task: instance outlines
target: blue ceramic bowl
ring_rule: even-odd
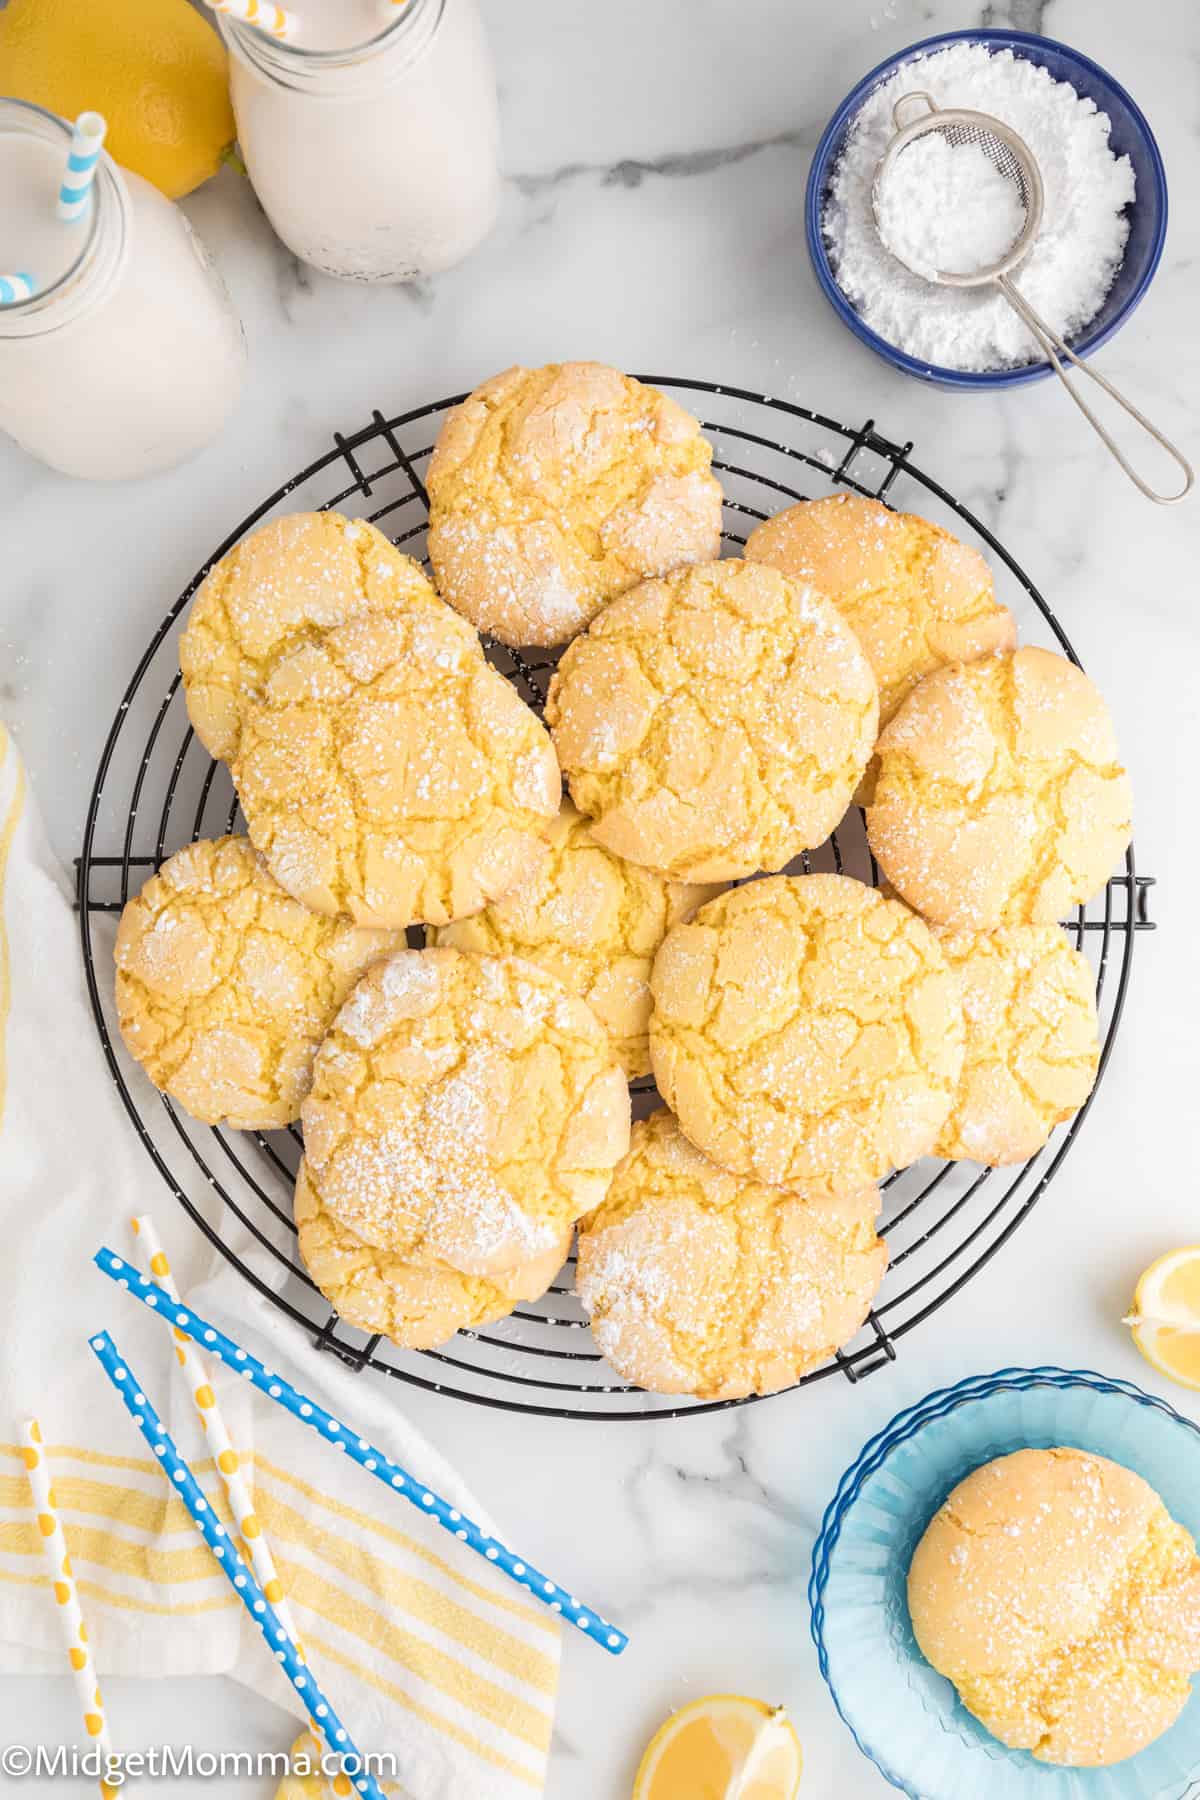
[[[1008,49],[1046,68],[1054,79],[1067,81],[1108,115],[1111,125],[1110,142],[1114,152],[1131,157],[1137,192],[1129,214],[1130,232],[1123,262],[1105,302],[1083,336],[1071,345],[1083,357],[1100,347],[1124,324],[1147,290],[1161,257],[1167,222],[1167,189],[1162,159],[1147,120],[1125,89],[1087,56],[1063,44],[1037,35],[999,30],[963,30],[922,40],[873,69],[850,93],[829,122],[815,152],[808,181],[805,212],[808,249],[819,284],[838,315],[861,340],[895,368],[936,384],[965,389],[1008,388],[1041,379],[1052,372],[1046,361],[990,372],[958,371],[924,363],[895,348],[866,325],[839,288],[830,263],[821,225],[830,180],[852,123],[868,94],[907,62],[960,41],[984,44],[995,50]]]
[[[867,1445],[840,1483],[815,1546],[809,1590],[818,1660],[839,1712],[861,1748],[891,1784],[916,1800],[1120,1800],[1183,1800],[1200,1776],[1200,1685],[1174,1727],[1139,1754],[1105,1770],[1052,1767],[1002,1745],[961,1704],[951,1683],[931,1669],[915,1643],[908,1612],[905,1583],[912,1554],[932,1515],[952,1488],[981,1463],[1023,1447],[1073,1446],[1113,1459],[1142,1475],[1161,1495],[1172,1516],[1200,1539],[1200,1428],[1133,1385],[1085,1371],[1006,1369],[935,1393],[897,1417]]]

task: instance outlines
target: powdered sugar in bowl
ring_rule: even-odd
[[[1167,198],[1161,158],[1146,120],[1125,90],[1086,56],[1048,38],[1007,31],[965,31],[924,40],[872,70],[839,107],[817,146],[805,199],[808,246],[818,281],[837,313],[859,338],[894,367],[942,385],[971,388],[1009,387],[1042,378],[1051,367],[1001,314],[1003,298],[932,289],[890,261],[874,234],[869,182],[860,194],[855,164],[870,161],[874,113],[882,109],[892,130],[890,95],[952,77],[959,84],[948,103],[980,107],[1005,117],[994,91],[1006,84],[1017,89],[1017,131],[1037,129],[1051,207],[1056,181],[1086,183],[1087,203],[1058,241],[1044,234],[1024,273],[1037,277],[1044,310],[1059,313],[1060,327],[1076,352],[1084,357],[1107,340],[1134,310],[1155,273],[1165,237]],[[991,93],[963,99],[962,88],[982,71]],[[1074,168],[1055,168],[1056,132]]]

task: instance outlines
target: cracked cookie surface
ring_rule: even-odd
[[[545,854],[545,835],[562,799],[558,765],[547,733],[510,684],[485,661],[475,630],[439,601],[389,614],[365,614],[320,633],[275,662],[261,698],[248,705],[233,773],[252,839],[283,886],[318,913],[346,913],[360,923],[398,927],[418,922],[442,923],[473,913],[526,878]]]
[[[820,845],[843,816],[874,747],[877,724],[877,688],[864,654],[831,603],[768,567],[732,559],[688,568],[639,586],[612,603],[565,652],[550,686],[546,714],[572,796],[599,841],[616,854],[681,880],[722,881],[782,867],[802,850]]]
[[[369,962],[403,945],[403,935],[316,916],[278,887],[245,837],[227,837],[193,843],[171,857],[123,909],[115,946],[117,1012],[124,1042],[156,1087],[172,1095],[198,1120],[249,1129],[273,1129],[295,1120],[310,1083],[313,1056],[336,1012]]]
[[[534,1260],[490,1276],[468,1275],[441,1262],[414,1263],[386,1250],[366,1244],[322,1207],[302,1160],[294,1200],[300,1252],[315,1283],[343,1320],[365,1331],[382,1334],[403,1348],[422,1349],[442,1345],[460,1329],[474,1329],[507,1316],[518,1302],[540,1298],[562,1268],[570,1247],[570,1228],[565,1229],[549,1250]]]
[[[291,514],[267,521],[227,552],[209,573],[195,596],[180,643],[180,663],[189,718],[201,743],[215,758],[230,761],[236,753],[247,706],[262,695],[274,663],[322,631],[362,613],[389,612],[438,600],[418,563],[397,550],[374,525],[332,512]]]
[[[1036,647],[936,671],[917,686],[880,737],[874,801],[868,810],[868,839],[886,877],[905,900],[933,922],[975,930],[1020,923],[1052,922],[1099,893],[1130,841],[1132,800],[1128,778],[1120,763],[1112,720],[1097,689],[1082,671],[1062,657]]]
[[[634,1080],[650,1073],[648,1028],[651,1004],[649,978],[652,959],[667,931],[717,892],[714,886],[674,882],[615,856],[596,841],[587,821],[566,801],[549,835],[549,853],[530,879],[503,900],[489,905],[481,913],[437,930],[434,941],[462,949],[521,955],[549,970],[585,1001],[606,1029],[627,1076]]]
[[[1054,1128],[1076,1114],[1091,1092],[1098,1070],[1099,1044],[1095,981],[1089,964],[1058,925],[1024,925],[977,933],[938,930],[941,951],[962,980],[966,1037],[963,1067],[953,1107],[935,1146],[936,1156],[997,1166],[1026,1161],[1044,1145]]]
[[[412,1262],[443,1262],[468,1275],[492,1275],[550,1254],[570,1225],[602,1200],[615,1165],[629,1145],[630,1106],[627,1086],[602,1027],[583,1002],[547,971],[521,959],[436,948],[398,953],[369,971],[340,1011],[316,1058],[312,1091],[302,1110],[307,1176],[318,1205],[365,1244]]]
[[[839,493],[791,506],[755,527],[746,543],[746,558],[767,563],[826,594],[853,630],[867,656],[879,686],[881,725],[885,725],[917,682],[937,667],[1016,647],[1016,624],[1008,608],[996,601],[991,572],[981,554],[919,515],[895,513],[878,501],[849,493]]]
[[[954,1489],[932,1520],[916,1549],[908,1575],[908,1602],[918,1645],[932,1665],[955,1684],[966,1707],[1001,1741],[1049,1763],[1084,1767],[1110,1765],[1136,1753],[1171,1725],[1190,1697],[1190,1676],[1200,1669],[1200,1563],[1192,1539],[1142,1477],[1116,1463],[1076,1448],[1023,1449],[979,1467]]]
[[[951,1108],[962,1064],[964,1033],[960,985],[929,928],[906,907],[843,875],[810,875],[753,881],[718,897],[667,935],[652,968],[651,1058],[658,1087],[689,1138],[719,1165],[771,1184],[829,1196],[852,1194],[931,1150]]]
[[[838,1201],[814,1200],[721,1170],[687,1140],[666,1110],[634,1126],[629,1154],[616,1169],[608,1196],[580,1226],[576,1285],[598,1347],[621,1376],[650,1391],[723,1399],[776,1391],[792,1384],[849,1340],[862,1324],[886,1268],[887,1253],[873,1226],[880,1202],[874,1187]]]
[[[608,600],[648,576],[719,555],[723,493],[711,471],[711,449],[694,418],[663,394],[606,365],[579,361],[533,369],[514,367],[484,383],[446,417],[427,473],[430,499],[429,552],[442,595],[482,630],[512,646],[561,644],[581,630]]]

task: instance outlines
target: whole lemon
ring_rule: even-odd
[[[110,125],[106,147],[117,162],[141,175],[173,200],[187,194],[212,176],[235,135],[225,50],[212,26],[184,0],[54,0],[11,0],[0,13],[0,91],[72,119],[85,109],[102,112]]]

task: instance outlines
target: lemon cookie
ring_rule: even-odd
[[[879,685],[881,723],[885,725],[917,682],[938,666],[1016,647],[1016,624],[1009,610],[996,600],[991,572],[981,554],[918,515],[895,513],[878,501],[849,493],[839,493],[792,506],[754,528],[746,542],[746,558],[771,564],[794,579],[813,585],[833,602],[862,645]]]
[[[854,636],[828,601],[764,565],[728,560],[689,568],[641,585],[612,603],[565,652],[550,686],[546,715],[576,806],[592,819],[595,839],[618,855],[678,879],[717,882],[782,867],[802,850],[819,845],[842,818],[873,749],[877,725],[876,683]]]
[[[813,875],[754,881],[717,897],[667,935],[652,968],[651,1058],[658,1088],[692,1142],[726,1169],[817,1195],[852,1194],[931,1150],[951,1108],[964,1056],[960,985],[929,928],[906,907],[845,876]]]
[[[197,1120],[268,1130],[295,1120],[310,1083],[313,1055],[339,1007],[369,962],[403,945],[403,936],[316,916],[278,887],[245,837],[199,841],[174,854],[123,909],[115,947],[117,1013],[124,1042],[156,1087],[173,1095]]]
[[[905,900],[932,921],[969,929],[1053,921],[1099,892],[1131,838],[1131,795],[1107,707],[1086,674],[1064,658],[1040,648],[1024,648],[1013,653],[938,670],[918,685],[880,736],[878,776],[867,825],[871,847],[890,882]]]
[[[483,384],[446,417],[429,468],[429,552],[442,594],[482,630],[511,645],[556,645],[578,633],[608,600],[647,576],[720,554],[722,493],[711,471],[711,449],[694,418],[661,393],[605,365],[580,361],[535,369],[513,368]]]
[[[1024,1162],[1045,1144],[1055,1126],[1070,1118],[1083,1104],[1094,1086],[1099,1062],[1098,1022],[1094,976],[1087,961],[1057,925],[1021,925],[978,934],[942,930],[936,935],[949,964],[961,976],[966,1034],[964,1063],[952,1111],[941,1131],[934,1153],[951,1160],[966,1159],[993,1166]]]
[[[561,785],[556,758],[544,729],[510,684],[486,663],[474,629],[439,602],[390,614],[365,614],[300,644],[275,663],[261,698],[248,705],[233,773],[251,837],[284,887],[319,913],[347,913],[360,923],[388,926],[441,922],[473,913],[529,876],[545,854],[545,834],[560,805]]]
[[[295,1195],[295,1214],[300,1252],[314,1281],[343,1320],[368,1332],[382,1334],[403,1348],[420,1349],[440,1346],[461,1329],[477,1328],[508,1315],[519,1302],[540,1298],[562,1268],[570,1247],[571,1230],[566,1227],[549,1250],[531,1261],[487,1277],[465,1274],[441,1262],[412,1263],[390,1252],[366,1244],[322,1208],[302,1160]]]
[[[665,933],[718,891],[714,886],[674,882],[616,857],[596,841],[588,824],[567,801],[550,833],[549,854],[534,875],[511,894],[473,917],[439,929],[434,941],[468,950],[521,955],[548,969],[584,1000],[606,1029],[627,1076],[634,1080],[649,1073],[650,966]]]
[[[599,1348],[619,1374],[647,1390],[723,1399],[776,1391],[791,1385],[848,1341],[860,1327],[883,1277],[888,1253],[873,1229],[880,1202],[873,1187],[837,1201],[813,1200],[730,1173],[710,1161],[684,1137],[672,1115],[665,1110],[634,1126],[630,1152],[616,1169],[608,1196],[580,1226],[577,1286]]]
[[[1190,1534],[1170,1517],[1160,1497],[1141,1477],[1119,1464],[1076,1448],[1023,1449],[977,1468],[949,1495],[917,1546],[908,1574],[908,1599],[916,1639],[928,1661],[954,1683],[964,1704],[996,1738],[1049,1764],[1103,1767],[1135,1754],[1171,1726],[1190,1697],[1189,1677],[1200,1668],[1200,1563]]]
[[[268,521],[231,549],[212,569],[196,594],[180,644],[180,662],[189,717],[199,739],[213,756],[228,761],[236,752],[247,703],[261,697],[274,662],[318,632],[364,612],[386,612],[437,600],[418,563],[398,551],[372,524],[327,512],[292,514]]]
[[[365,1244],[412,1262],[444,1262],[468,1275],[491,1275],[549,1255],[571,1223],[602,1200],[614,1166],[629,1146],[629,1093],[604,1031],[585,1004],[551,974],[524,960],[435,948],[399,953],[368,972],[338,1014],[315,1062],[313,1089],[302,1110],[307,1172],[316,1204]]]

